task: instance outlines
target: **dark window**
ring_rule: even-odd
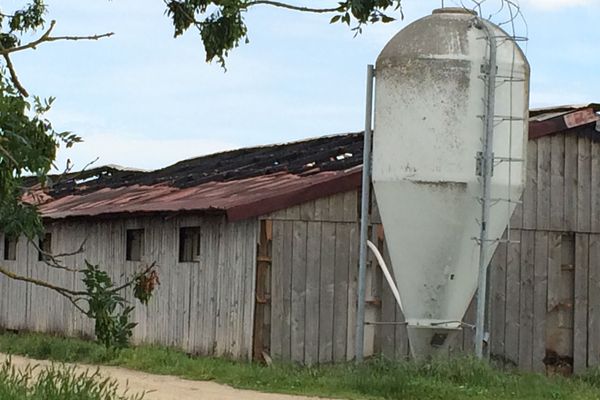
[[[197,259],[200,254],[200,242],[201,236],[199,227],[188,227],[184,228],[180,228],[179,247],[179,262],[190,262],[197,261]]]
[[[38,261],[45,261],[47,258],[52,252],[52,244],[51,246],[52,238],[51,233],[46,233],[40,238],[39,239],[39,249],[42,250],[38,252]]]
[[[16,260],[17,238],[13,238],[5,235],[4,240],[4,260]]]
[[[126,245],[126,260],[131,261],[141,261],[142,257],[144,253],[144,229],[133,229],[127,230]]]

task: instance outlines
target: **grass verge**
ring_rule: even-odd
[[[144,394],[129,395],[117,386],[116,381],[101,377],[97,371],[78,372],[73,368],[63,368],[59,366],[51,366],[44,368],[32,367],[17,369],[8,360],[0,365],[0,399],[5,400],[143,400]]]
[[[362,365],[346,364],[305,367],[288,364],[277,364],[267,367],[257,364],[202,357],[191,357],[176,349],[154,346],[144,346],[134,347],[117,352],[112,352],[93,342],[36,334],[23,333],[19,334],[5,333],[0,335],[0,352],[56,361],[118,366],[151,373],[172,375],[194,380],[211,380],[239,388],[270,392],[353,399],[511,399],[600,399],[600,371],[591,371],[586,375],[577,378],[547,377],[540,375],[500,371],[471,358],[440,360],[426,363],[394,362],[381,359],[374,359]]]

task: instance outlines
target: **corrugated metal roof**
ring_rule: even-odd
[[[178,188],[165,185],[144,186],[136,185],[117,188],[106,188],[81,195],[68,195],[41,205],[40,210],[45,217],[53,219],[87,216],[100,216],[110,214],[138,214],[164,212],[215,211],[225,212],[230,220],[238,220],[261,215],[328,195],[355,189],[360,186],[361,166],[342,171],[327,171],[307,176],[303,176],[287,173],[279,173],[227,182],[211,182],[190,188]]]
[[[186,160],[156,171],[145,172],[118,168],[112,166],[96,168],[85,172],[53,177],[54,184],[41,195],[39,190],[35,196],[28,196],[27,200],[37,203],[43,216],[49,219],[163,212],[168,213],[186,211],[225,212],[230,220],[234,220],[262,215],[321,197],[359,188],[362,159],[362,133],[342,134],[283,144],[242,149]]]

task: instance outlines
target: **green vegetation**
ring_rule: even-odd
[[[52,366],[38,370],[38,367],[30,367],[23,369],[16,369],[8,359],[0,367],[0,399],[5,400],[139,400],[143,399],[143,394],[128,395],[117,386],[116,382],[107,378],[102,378],[97,372],[78,372],[71,368],[66,368],[59,366]]]
[[[587,375],[577,378],[549,377],[496,370],[481,362],[468,358],[422,363],[392,362],[376,358],[360,366],[349,364],[314,367],[301,367],[289,364],[278,364],[268,367],[257,364],[230,361],[221,359],[193,357],[174,349],[152,346],[143,346],[116,351],[88,341],[33,334],[5,334],[0,335],[0,352],[19,354],[39,359],[47,359],[64,362],[77,362],[120,366],[151,373],[173,375],[195,380],[212,380],[239,388],[252,389],[261,391],[354,399],[518,399],[600,399],[600,371],[592,371]]]

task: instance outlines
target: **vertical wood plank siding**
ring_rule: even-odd
[[[182,216],[165,220],[155,217],[90,221],[86,222],[65,221],[48,224],[46,230],[52,234],[52,252],[57,253],[74,252],[86,237],[85,253],[66,257],[64,261],[66,265],[82,267],[86,260],[107,270],[115,282],[123,282],[124,276],[140,268],[142,263],[156,261],[161,283],[146,309],[129,294],[126,299],[136,305],[134,319],[137,323],[132,340],[136,343],[155,343],[177,346],[191,353],[248,359],[251,355],[252,340],[257,231],[257,219],[229,223],[222,217]],[[78,313],[71,304],[53,291],[35,287],[0,276],[0,326],[4,328],[58,333],[68,335],[93,336],[93,325],[89,320]],[[81,278],[74,273],[50,268],[40,261],[36,250],[23,238],[19,239],[17,261],[0,261],[3,266],[13,271],[69,288],[82,289]],[[179,227],[198,226],[202,229],[200,257],[197,262],[178,263]],[[142,262],[125,261],[125,245],[126,229],[143,228],[145,232],[145,254]]]
[[[264,217],[273,223],[273,254],[271,276],[272,288],[271,311],[271,358],[308,364],[346,361],[354,357],[354,340],[358,259],[358,193],[353,191],[306,203],[293,210],[283,210]]]

